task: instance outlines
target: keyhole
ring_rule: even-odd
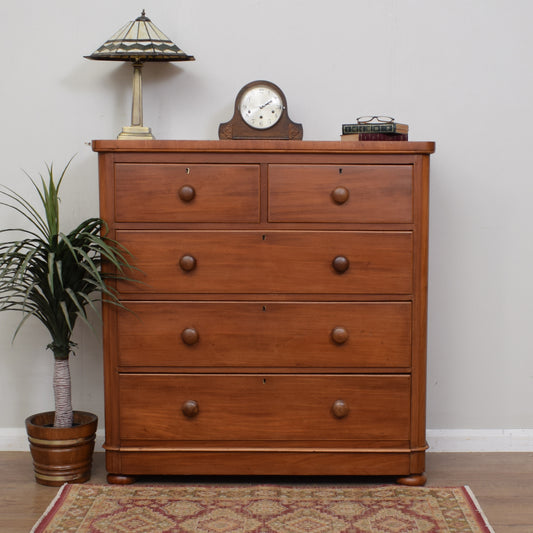
[[[264,383],[262,384],[266,384],[266,378],[263,378],[262,382]]]
[[[264,233],[262,236],[262,240],[265,241],[266,240],[266,236]]]
[[[191,174],[190,173],[190,168],[187,167],[185,170],[187,175]]]
[[[264,304],[262,307],[262,311],[265,312],[266,311],[266,307]]]
[[[342,168],[339,168],[339,174],[342,174],[343,170]]]

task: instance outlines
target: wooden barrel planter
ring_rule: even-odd
[[[74,426],[67,428],[53,428],[54,411],[31,415],[25,422],[33,461],[35,476],[37,483],[50,486],[59,486],[65,483],[82,483],[90,479],[95,438],[98,420],[97,416],[91,413],[79,411],[74,411]]]

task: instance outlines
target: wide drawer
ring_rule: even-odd
[[[121,374],[119,378],[120,434],[121,440],[313,440],[373,439],[388,440],[409,439],[410,379],[408,375],[363,375],[359,376],[313,375],[163,375]]]
[[[313,303],[249,302],[128,302],[128,311],[118,311],[118,361],[121,366],[158,366],[182,368],[189,367],[249,368],[266,367],[295,368],[409,368],[411,363],[411,303],[405,302]]]
[[[115,166],[115,219],[120,222],[259,222],[259,165],[185,164],[132,164],[120,163]]]
[[[335,222],[358,223],[411,223],[413,219],[413,171],[411,165],[269,165],[268,176],[269,204],[268,217],[271,222]]]
[[[136,274],[144,283],[119,283],[119,289],[124,293],[140,292],[151,293],[315,293],[354,294],[406,294],[412,292],[413,262],[413,237],[411,232],[273,231],[263,232],[249,231],[117,231],[117,239],[129,249],[136,259],[136,265],[144,274]]]

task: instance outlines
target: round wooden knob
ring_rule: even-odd
[[[331,196],[335,203],[340,204],[344,204],[348,199],[350,194],[348,189],[344,187],[340,186],[339,186],[332,191]]]
[[[349,334],[347,330],[343,327],[338,326],[340,327],[335,327],[331,332],[331,336],[333,341],[337,344],[343,344],[348,340],[349,336]]]
[[[199,334],[197,330],[193,328],[187,328],[182,331],[181,336],[183,343],[187,344],[188,345],[192,345],[196,344],[199,340]]]
[[[195,269],[196,267],[196,260],[193,256],[189,255],[185,255],[180,258],[179,264],[182,270],[189,272]]]
[[[189,202],[193,200],[195,196],[195,190],[192,186],[188,185],[184,185],[179,189],[178,194],[180,199],[184,202]]]
[[[198,402],[197,402],[193,400],[188,400],[183,403],[182,407],[182,411],[185,416],[189,418],[192,418],[198,415],[199,411],[199,407]]]
[[[345,401],[343,400],[337,400],[333,403],[332,408],[332,412],[335,417],[339,419],[343,418],[347,416],[349,412],[349,407]]]
[[[339,273],[343,273],[349,269],[350,263],[348,259],[344,256],[338,256],[333,259],[332,264],[333,267],[335,271]]]

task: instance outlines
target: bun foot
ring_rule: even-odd
[[[132,484],[135,483],[136,479],[135,477],[126,475],[114,474],[108,474],[107,477],[107,482],[111,484],[124,485]]]
[[[427,479],[426,475],[423,473],[421,474],[412,474],[408,476],[402,477],[397,478],[396,482],[401,485],[408,486],[424,486]]]

